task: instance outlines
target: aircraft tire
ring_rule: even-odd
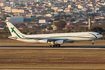
[[[60,44],[57,44],[57,47],[60,47]]]
[[[58,44],[58,47],[60,47],[60,44]]]
[[[49,47],[52,47],[52,45],[49,45]]]
[[[55,47],[55,45],[52,45],[52,47]]]
[[[55,44],[55,47],[58,47],[58,44]]]
[[[94,43],[93,41],[92,46]]]

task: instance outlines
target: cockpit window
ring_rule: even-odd
[[[96,34],[99,35],[101,34]]]

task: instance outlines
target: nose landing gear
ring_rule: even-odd
[[[92,40],[92,46],[94,44],[94,40]]]

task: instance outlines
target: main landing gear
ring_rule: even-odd
[[[55,44],[53,45],[49,45],[49,47],[60,47],[60,44]]]

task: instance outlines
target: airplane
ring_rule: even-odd
[[[66,33],[58,33],[52,34],[54,33],[50,34],[37,34],[27,35],[20,32],[12,23],[8,21],[9,22],[6,22],[7,25],[12,36],[9,36],[8,38],[20,41],[31,43],[50,43],[49,47],[60,47],[60,44],[69,43],[74,43],[76,41],[92,41],[92,44],[94,44],[94,40],[95,40],[99,39],[103,37],[104,36],[97,32],[80,32]]]

